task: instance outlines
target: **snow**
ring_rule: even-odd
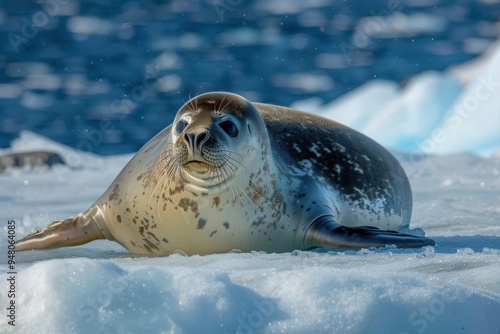
[[[185,257],[177,254],[166,258],[141,258],[95,259],[79,258],[50,260],[33,264],[19,274],[18,286],[20,291],[18,329],[22,333],[54,332],[87,333],[252,333],[258,332],[311,333],[402,333],[411,332],[456,333],[497,333],[500,308],[499,298],[484,290],[498,288],[499,284],[498,253],[486,251],[478,254],[464,251],[457,254],[436,254],[431,251],[396,254],[387,251],[382,253],[366,252],[361,254],[297,252],[285,254],[233,254]],[[488,285],[483,281],[486,275],[492,278]]]
[[[422,228],[437,241],[437,246],[410,250],[387,249],[340,252],[312,251],[280,254],[250,253],[234,253],[187,257],[177,253],[168,257],[135,257],[113,242],[99,241],[73,248],[16,253],[16,332],[23,333],[362,333],[497,333],[500,328],[500,197],[500,156],[484,158],[469,153],[439,156],[423,156],[417,153],[396,153],[410,177],[414,189],[415,205],[412,226]],[[10,168],[0,174],[0,220],[16,220],[16,237],[44,227],[52,220],[68,217],[87,208],[103,191],[132,155],[102,157],[77,151],[27,131],[12,144],[11,151],[21,151],[44,148],[59,152],[69,162],[69,166]],[[1,260],[0,301],[7,306],[8,277],[5,254]],[[2,307],[0,333],[14,331],[6,322],[6,307]],[[3,228],[0,240],[0,248],[7,248],[7,229]]]
[[[304,106],[361,130],[393,149],[409,176],[414,192],[414,208],[412,227],[420,227],[437,242],[437,246],[406,250],[391,248],[341,252],[316,251],[269,254],[259,252],[219,254],[188,257],[180,253],[165,257],[135,257],[113,242],[99,241],[73,248],[16,253],[16,328],[8,325],[7,311],[10,274],[7,269],[7,228],[5,224],[0,237],[0,248],[5,251],[0,261],[0,332],[33,333],[368,333],[499,333],[500,329],[500,118],[498,86],[500,50],[474,70],[477,76],[461,81],[452,71],[443,73],[427,72],[414,77],[403,88],[391,82],[376,80],[325,106],[314,100],[300,102]],[[30,132],[23,132],[5,153],[40,149],[57,151],[68,161],[68,166],[9,168],[0,174],[0,219],[5,222],[15,220],[17,238],[47,225],[50,221],[68,217],[88,208],[106,188],[132,155],[103,157],[71,149]],[[459,106],[467,106],[474,98],[478,101],[473,111],[460,114]]]

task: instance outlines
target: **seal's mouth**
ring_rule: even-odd
[[[222,168],[223,167],[203,161],[194,159],[188,161],[181,165],[180,176],[185,182],[186,189],[187,189],[197,194],[213,194],[224,189],[226,184],[231,184],[235,177],[234,171],[228,171],[228,167]]]
[[[215,167],[203,161],[197,160],[190,160],[183,164],[184,169],[189,172],[189,171],[202,172],[208,172],[208,171],[213,169]]]

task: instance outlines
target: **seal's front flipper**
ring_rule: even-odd
[[[89,219],[89,217],[80,214],[65,220],[56,221],[41,231],[36,232],[23,238],[16,243],[16,250],[18,251],[38,249],[49,249],[70,246],[76,246],[98,239],[104,239],[105,237],[106,231],[102,231],[97,225],[93,219]]]
[[[395,231],[386,231],[373,227],[364,226],[362,227],[346,227],[335,222],[332,216],[322,216],[314,221],[307,230],[304,239],[304,244],[305,248],[321,247],[339,249],[358,249],[372,247],[384,247],[387,245],[394,245],[399,248],[414,248],[436,244],[433,240],[429,238],[400,233]]]

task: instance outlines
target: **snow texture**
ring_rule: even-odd
[[[437,241],[437,246],[411,250],[384,249],[341,252],[310,251],[279,254],[237,253],[187,257],[179,253],[168,257],[133,257],[116,243],[99,241],[73,248],[18,253],[16,284],[16,333],[434,333],[498,333],[500,326],[500,210],[500,156],[484,158],[469,154],[426,156],[413,154],[398,154],[413,184],[415,200],[413,227],[421,227]],[[50,148],[61,153],[72,166],[8,169],[0,175],[0,220],[16,220],[18,237],[44,227],[52,220],[68,217],[87,208],[104,190],[131,156],[99,157],[75,151],[26,131],[11,147],[16,151],[41,148]],[[2,306],[0,332],[14,331],[6,322],[8,284],[5,263],[7,258],[1,258],[0,299]],[[3,228],[0,247],[5,250],[7,246],[7,229]]]

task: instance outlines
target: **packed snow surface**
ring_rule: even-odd
[[[500,156],[491,156],[487,158],[466,153],[446,156],[424,156],[417,154],[398,154],[412,182],[415,200],[412,226],[422,228],[437,241],[437,246],[420,249],[402,250],[391,248],[343,252],[299,251],[284,254],[238,253],[186,257],[182,253],[164,257],[133,257],[114,242],[98,241],[78,247],[43,251],[29,251],[16,254],[15,294],[16,312],[15,328],[8,325],[7,308],[11,274],[7,274],[7,252],[1,259],[0,289],[1,313],[0,332],[35,333],[434,333],[499,333],[500,324]],[[0,176],[0,220],[16,222],[16,236],[20,237],[46,226],[50,221],[71,216],[87,208],[96,200],[132,155],[102,157],[76,151],[26,131],[12,146],[13,152],[43,148],[61,152],[69,166],[6,169]],[[0,248],[7,249],[7,228],[5,224],[0,241]]]

